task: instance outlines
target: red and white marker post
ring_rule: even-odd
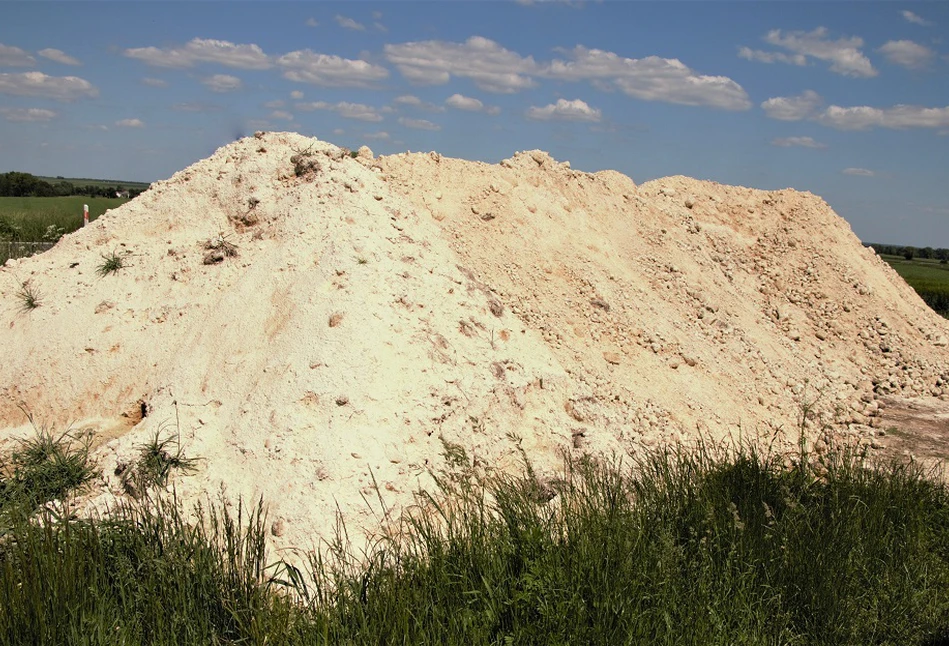
[[[89,206],[86,204],[84,204],[83,221],[83,225],[84,227],[88,225],[89,221]]]

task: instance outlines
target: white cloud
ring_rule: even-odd
[[[334,135],[340,136],[344,134],[345,134],[345,130],[340,128],[337,128],[332,131]]]
[[[450,107],[462,110],[471,111],[481,111],[485,109],[483,102],[475,98],[467,97],[456,93],[446,99],[445,104]]]
[[[390,140],[390,134],[384,131],[380,131],[373,133],[368,133],[363,136],[367,139],[374,140]]]
[[[307,103],[300,103],[296,104],[297,109],[306,111],[323,110],[337,112],[341,117],[370,122],[379,122],[385,118],[374,108],[364,104],[345,102],[341,102],[333,104],[322,101]]]
[[[935,56],[935,52],[926,47],[909,40],[898,40],[894,41],[889,41],[878,49],[891,62],[910,69],[917,69],[922,68],[929,64]]]
[[[798,137],[776,138],[771,141],[772,145],[780,147],[803,147],[817,149],[822,149],[827,147],[825,144],[815,141],[812,137],[806,136],[804,137]]]
[[[337,14],[335,17],[336,22],[342,27],[347,29],[361,31],[365,31],[365,25],[358,22],[353,19]]]
[[[872,77],[878,74],[867,57],[862,52],[863,41],[860,37],[844,38],[833,40],[828,39],[828,30],[824,27],[819,27],[810,32],[800,31],[783,32],[779,29],[769,31],[764,38],[765,42],[792,52],[793,56],[789,56],[779,53],[757,52],[743,47],[739,52],[740,57],[746,49],[748,54],[743,57],[764,62],[783,62],[798,65],[802,64],[800,57],[809,57],[830,63],[831,71],[847,76],[862,77]]]
[[[132,118],[120,120],[115,122],[115,125],[121,127],[136,128],[140,128],[144,127],[144,123],[140,119],[136,118]]]
[[[844,107],[832,105],[818,116],[818,121],[824,125],[844,130],[861,130],[876,127],[898,129],[918,127],[923,128],[949,128],[949,106],[941,108],[930,108],[908,105],[899,105],[885,109],[863,106]]]
[[[791,55],[780,52],[767,52],[760,50],[753,50],[744,46],[739,49],[739,57],[747,60],[768,63],[780,62],[800,66],[805,66],[807,62],[806,56],[802,54],[795,54]]]
[[[387,27],[381,23],[379,22],[375,22],[374,21],[373,26],[376,30],[381,32],[386,33],[389,31]]]
[[[62,64],[76,66],[82,64],[78,60],[66,54],[59,49],[47,48],[36,52],[41,56],[48,59]]]
[[[565,81],[589,81],[601,89],[617,89],[637,99],[692,105],[701,105],[736,110],[746,110],[752,105],[741,86],[728,77],[699,75],[678,60],[652,56],[640,59],[623,58],[614,53],[578,46],[565,52],[569,60],[555,60],[543,64],[510,50],[487,38],[474,36],[463,42],[425,41],[386,45],[384,49],[387,60],[395,65],[405,78],[417,85],[443,85],[453,77],[470,79],[479,89],[499,93],[511,93],[537,86],[536,77]]]
[[[428,102],[423,101],[419,98],[413,95],[401,95],[393,100],[394,104],[408,106],[422,110],[433,112],[444,112],[445,109],[441,106],[436,105]]]
[[[305,21],[305,25],[311,27],[315,27],[319,26],[319,22],[313,18],[311,17]]]
[[[144,77],[141,82],[145,85],[152,87],[156,87],[161,88],[168,87],[168,82],[164,80],[156,78],[148,77]]]
[[[447,83],[452,76],[470,79],[482,90],[500,93],[509,93],[536,86],[536,82],[528,76],[539,69],[532,57],[524,57],[501,46],[495,42],[479,36],[473,36],[463,43],[436,41],[424,41],[385,45],[384,49],[387,60],[396,65],[402,75],[412,83],[420,85],[439,85]]]
[[[290,93],[291,98],[298,100],[302,99],[304,97],[304,93],[303,92],[298,90],[295,90]]]
[[[602,116],[601,110],[592,108],[585,102],[579,99],[571,100],[559,99],[556,103],[541,107],[530,107],[525,113],[528,118],[538,120],[562,120],[599,122]]]
[[[752,107],[747,95],[740,85],[728,77],[699,75],[677,59],[669,59],[652,56],[639,59],[624,58],[610,52],[578,46],[567,52],[572,60],[568,61],[553,60],[542,72],[543,77],[571,81],[591,80],[599,89],[615,87],[629,96],[646,101],[659,101],[685,105],[706,106],[729,110],[744,110]]]
[[[270,118],[291,121],[294,119],[294,116],[290,113],[286,111],[280,110],[275,110],[270,114]]]
[[[270,109],[277,109],[285,107],[285,102],[282,100],[273,100],[264,103],[263,106]]]
[[[30,108],[0,108],[0,112],[7,121],[16,122],[42,122],[49,121],[59,115],[56,112],[48,109]]]
[[[36,62],[35,58],[19,47],[11,46],[0,44],[0,66],[9,67],[20,66],[18,67],[33,66]]]
[[[800,95],[788,97],[774,97],[764,101],[761,105],[768,117],[779,120],[788,121],[799,121],[814,116],[822,101],[821,96],[811,90],[807,90]]]
[[[860,168],[852,168],[846,168],[841,172],[847,175],[856,176],[871,177],[875,175],[875,172],[871,170]]]
[[[284,70],[283,75],[288,80],[325,86],[348,87],[365,87],[388,77],[389,73],[386,68],[360,60],[345,59],[334,55],[317,54],[308,49],[288,53],[277,59],[277,64]]]
[[[20,73],[0,73],[0,93],[47,98],[62,101],[72,101],[82,98],[99,96],[98,89],[86,80],[74,76],[54,77],[36,71]]]
[[[902,10],[901,14],[905,20],[911,23],[923,26],[931,26],[933,23],[930,21],[924,19],[913,12],[908,10]]]
[[[216,74],[209,77],[202,79],[201,83],[213,92],[222,93],[240,90],[243,86],[242,80],[237,77],[231,75],[221,74]]]
[[[493,116],[498,114],[502,111],[499,107],[486,105],[481,101],[475,98],[469,97],[456,93],[446,99],[445,104],[450,107],[461,110],[477,112],[484,112]]]
[[[435,131],[441,130],[441,126],[430,121],[422,119],[412,119],[401,117],[397,120],[402,125],[409,128],[424,130]]]
[[[188,68],[202,62],[215,63],[234,68],[259,70],[271,68],[272,61],[257,44],[237,44],[227,41],[195,38],[182,47],[159,48],[155,47],[131,48],[124,51],[124,56],[141,60],[150,65],[164,67]]]

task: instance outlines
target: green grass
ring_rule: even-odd
[[[106,210],[116,208],[129,200],[118,198],[94,198],[79,196],[38,198],[30,197],[0,197],[0,239],[11,239],[15,241],[44,241],[49,227],[61,228],[67,233],[80,228],[83,223],[83,205],[88,203],[90,210],[90,221],[102,215]]]
[[[103,261],[97,266],[96,271],[101,277],[104,277],[117,272],[127,266],[125,257],[113,250],[111,253],[102,255]]]
[[[10,455],[0,461],[0,537],[3,533],[3,521],[12,513],[32,513],[40,506],[53,500],[61,500],[93,479],[95,466],[89,455],[88,445],[69,431],[58,434],[47,428],[34,427],[36,433],[35,437],[20,441]]]
[[[938,260],[930,259],[916,259],[909,261],[897,256],[882,255],[881,257],[910,285],[931,308],[944,316],[949,316],[949,264],[941,264]]]
[[[0,540],[0,641],[7,643],[134,644],[650,644],[936,645],[949,639],[949,491],[944,483],[910,463],[871,463],[861,454],[841,448],[822,457],[807,454],[775,455],[756,450],[660,449],[636,465],[583,461],[569,463],[564,481],[540,483],[528,466],[519,477],[503,477],[474,466],[459,447],[447,445],[450,469],[438,474],[439,489],[419,494],[417,510],[363,555],[347,551],[344,531],[310,562],[312,581],[284,562],[272,562],[265,549],[267,523],[260,505],[230,513],[207,509],[198,522],[188,522],[173,498],[126,506],[106,521],[43,518],[41,524],[17,515]]]
[[[88,186],[105,187],[109,188],[118,186],[127,189],[134,189],[145,190],[151,185],[149,183],[103,179],[73,178],[63,178],[43,176],[35,176],[36,178],[47,182],[55,186],[57,183],[65,181],[70,183],[77,188]]]
[[[38,289],[28,280],[21,283],[20,289],[16,292],[16,296],[20,302],[20,307],[21,311],[26,312],[32,311],[42,304],[42,297]]]
[[[140,453],[136,463],[124,466],[121,475],[122,482],[126,492],[138,498],[146,494],[150,488],[167,485],[172,472],[176,470],[186,474],[196,471],[198,460],[185,455],[180,443],[180,436],[177,432],[162,436],[164,429],[160,427],[150,441],[139,447]]]

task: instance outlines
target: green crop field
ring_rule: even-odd
[[[134,189],[145,190],[149,187],[149,183],[143,182],[124,181],[107,179],[71,178],[40,176],[34,176],[38,179],[54,185],[60,182],[68,182],[77,187],[89,186],[102,187],[114,187],[118,186],[127,189]]]
[[[942,264],[936,259],[916,259],[908,261],[898,256],[880,255],[921,297],[933,309],[944,316],[949,315],[949,264]]]
[[[116,208],[129,200],[121,198],[94,198],[82,196],[69,196],[67,197],[0,197],[0,265],[12,257],[20,257],[41,250],[35,245],[19,245],[14,243],[54,242],[63,235],[74,231],[83,225],[83,205],[88,204],[90,212],[90,222],[108,210]]]
[[[67,197],[0,197],[0,239],[4,238],[25,241],[42,241],[47,228],[52,225],[70,232],[82,226],[83,218],[83,204],[89,204],[91,221],[108,210],[116,208],[129,200],[122,198],[93,198],[82,196],[69,196]],[[14,231],[9,231],[5,225],[13,227]]]

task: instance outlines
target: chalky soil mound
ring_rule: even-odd
[[[366,147],[354,158],[332,144],[290,133],[259,133],[226,146],[33,258],[9,262],[0,272],[0,444],[28,434],[23,405],[42,423],[92,432],[103,477],[88,503],[99,505],[129,495],[119,475],[149,439],[177,433],[187,455],[201,458],[196,473],[175,475],[173,483],[183,500],[265,497],[276,545],[308,548],[332,531],[337,509],[350,527],[372,528],[379,519],[375,488],[396,511],[441,463],[445,442],[458,443],[480,463],[501,469],[518,467],[521,447],[541,474],[554,475],[564,453],[636,454],[658,444],[697,437],[797,441],[803,409],[812,413],[805,427],[819,451],[828,431],[880,447],[881,402],[924,401],[938,407],[949,394],[949,327],[817,197],[791,190],[762,191],[673,176],[639,185],[617,172],[581,173],[539,151],[522,152],[495,165],[445,158],[435,153],[374,157]],[[19,295],[27,282],[39,303],[30,310]],[[123,260],[115,272],[100,271],[107,256]]]

